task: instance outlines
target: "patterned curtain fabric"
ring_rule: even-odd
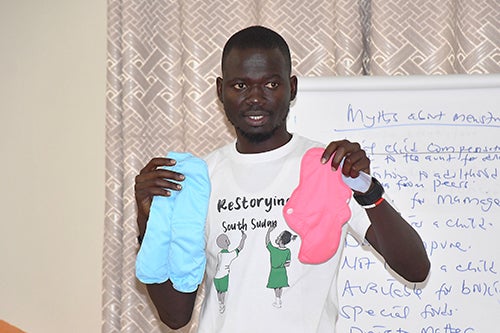
[[[417,1],[395,0],[390,1],[372,0],[371,13],[370,75],[400,75],[423,74],[427,75],[442,74],[474,74],[495,73],[499,72],[500,56],[499,52],[500,42],[500,1],[494,0],[460,1],[453,0],[433,1]]]
[[[234,138],[216,98],[215,79],[219,74],[221,50],[228,37],[241,28],[256,24],[265,25],[281,33],[290,44],[295,75],[306,76],[350,75],[469,74],[500,73],[500,4],[498,0],[448,1],[322,0],[311,1],[293,0],[259,0],[240,2],[225,0],[108,0],[108,48],[106,142],[106,193],[105,240],[103,258],[103,332],[171,332],[160,322],[143,286],[135,278],[135,258],[138,248],[136,241],[137,231],[135,222],[134,177],[151,157],[165,155],[169,150],[187,151],[201,156]],[[192,325],[180,332],[195,332],[199,309],[197,305]]]

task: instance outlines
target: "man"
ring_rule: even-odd
[[[307,150],[321,145],[287,131],[286,122],[290,104],[297,94],[297,78],[291,75],[291,63],[290,52],[284,39],[272,30],[257,25],[240,31],[230,38],[224,48],[222,58],[222,77],[217,78],[217,93],[227,117],[236,130],[236,141],[213,152],[205,158],[208,165],[212,189],[206,226],[207,254],[206,279],[206,293],[200,317],[199,332],[263,332],[281,330],[285,332],[333,332],[338,311],[336,279],[347,225],[360,237],[364,237],[395,271],[409,281],[424,281],[430,266],[421,238],[390,204],[382,199],[381,185],[374,181],[367,193],[355,193],[357,199],[349,202],[352,218],[343,226],[339,249],[332,258],[321,264],[303,264],[296,258],[301,242],[297,240],[290,245],[291,263],[287,270],[286,306],[272,307],[267,286],[269,268],[269,255],[262,245],[269,227],[287,229],[282,210],[285,203],[298,184],[301,158]],[[152,197],[157,195],[169,197],[173,191],[182,190],[183,174],[161,168],[175,165],[175,161],[167,158],[154,158],[144,167],[136,178],[136,199],[138,206],[139,239],[145,234]],[[225,298],[225,311],[221,313],[218,305],[217,292],[213,286],[218,248],[216,238],[232,227],[247,232],[245,252],[240,255],[231,272],[231,293]],[[162,321],[172,328],[180,328],[189,322],[197,293],[182,293],[175,290],[168,279],[165,283],[147,285],[148,291]],[[317,162],[330,165],[335,173],[344,159],[340,172],[355,179],[361,171],[369,173],[370,162],[359,144],[344,140],[331,142]]]

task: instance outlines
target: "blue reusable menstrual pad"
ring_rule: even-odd
[[[206,262],[205,249],[205,223],[207,215],[210,192],[210,185],[207,166],[203,160],[188,153],[170,152],[166,157],[174,159],[178,162],[168,169],[185,174],[185,179],[182,183],[182,191],[173,191],[170,197],[157,196],[153,198],[145,235],[136,260],[136,277],[145,284],[162,283],[170,279],[175,289],[182,292],[194,292],[203,279]]]

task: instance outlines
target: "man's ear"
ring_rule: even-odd
[[[298,86],[298,80],[296,76],[294,75],[290,77],[290,96],[292,102],[295,98],[296,98]]]
[[[222,94],[223,86],[223,79],[221,77],[217,77],[216,82],[217,95],[220,102],[223,103],[223,92]]]

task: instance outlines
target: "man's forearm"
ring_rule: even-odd
[[[414,282],[421,282],[426,279],[430,268],[430,263],[422,241],[418,234],[401,216],[388,202],[384,201],[379,206],[366,210],[371,222],[371,225],[367,232],[366,238],[370,243],[384,258],[389,266],[406,280]]]

